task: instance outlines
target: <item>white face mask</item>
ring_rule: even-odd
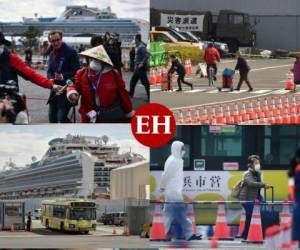
[[[95,70],[96,71],[101,71],[102,67],[102,64],[96,61],[97,60],[92,60],[89,65],[91,69]]]
[[[254,164],[254,170],[257,172],[259,172],[261,168],[260,164],[256,164],[255,166]]]
[[[184,149],[182,152],[181,150],[181,157],[184,157],[185,153]]]

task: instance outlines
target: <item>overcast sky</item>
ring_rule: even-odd
[[[116,124],[116,125],[109,124],[93,125],[74,124],[72,125],[61,125],[57,126],[49,125],[15,126],[7,125],[1,125],[0,136],[0,170],[2,170],[3,164],[11,158],[19,167],[31,163],[32,156],[36,156],[39,161],[49,147],[48,144],[49,140],[59,137],[64,137],[68,134],[76,135],[99,136],[107,135],[110,139],[110,143],[116,143],[121,147],[119,152],[128,152],[130,149],[134,152],[139,153],[149,160],[149,148],[145,147],[135,140],[131,131],[130,125],[124,124],[120,125]]]
[[[65,5],[86,5],[89,7],[97,7],[101,9],[111,6],[113,12],[117,14],[118,17],[126,18],[140,18],[149,21],[149,0],[41,0],[25,0],[21,1],[13,0],[0,0],[0,21],[4,22],[11,21],[22,21],[22,17],[34,17],[34,13],[38,13],[38,16],[48,17],[53,16],[57,16],[61,14],[65,9]]]

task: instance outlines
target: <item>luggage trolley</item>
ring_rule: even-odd
[[[224,90],[228,90],[233,91],[234,87],[233,89],[233,79],[235,72],[234,70],[227,68],[225,68],[223,72],[223,78],[222,87],[218,87],[219,92],[220,91]]]

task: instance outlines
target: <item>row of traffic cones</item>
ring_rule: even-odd
[[[177,124],[255,124],[300,124],[300,104],[297,102],[295,94],[291,96],[284,96],[284,103],[281,98],[273,98],[275,97],[261,99],[249,100],[246,106],[246,102],[237,102],[233,104],[214,105],[189,108],[174,111],[177,119]]]

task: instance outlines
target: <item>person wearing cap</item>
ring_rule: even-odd
[[[244,207],[246,214],[245,228],[241,236],[243,239],[247,239],[248,232],[250,227],[251,218],[254,206],[255,199],[256,200],[262,200],[260,193],[261,188],[270,188],[271,186],[262,182],[261,177],[261,167],[260,163],[261,161],[259,156],[257,155],[250,155],[248,158],[248,169],[243,175],[243,184],[240,194],[239,200],[244,201],[249,201],[251,202],[243,203],[242,206]]]
[[[298,249],[300,246],[300,232],[299,228],[300,214],[300,147],[299,145],[290,161],[290,168],[288,172],[289,180],[289,186],[291,186],[290,193],[290,198],[293,203],[294,201],[292,220],[292,241],[297,241],[298,243]]]
[[[113,69],[113,65],[103,46],[102,45],[89,49],[79,54],[88,58],[89,62],[89,66],[78,70],[75,77],[74,85],[67,87],[67,97],[71,103],[76,103],[81,95],[81,99],[79,111],[82,123],[119,122],[123,122],[127,119],[129,119],[134,115],[134,111],[132,108],[132,104],[123,80],[118,71]]]
[[[58,31],[51,31],[48,36],[48,39],[51,45],[52,49],[49,56],[48,64],[47,77],[50,79],[54,79],[57,84],[61,86],[65,86],[68,79],[72,79],[75,75],[76,71],[80,68],[80,64],[79,59],[77,52],[62,41],[62,32]],[[49,111],[48,115],[50,123],[68,123],[69,121],[67,116],[70,110],[71,105],[64,93],[58,96],[51,92],[49,99]]]
[[[142,85],[144,85],[148,98],[149,100],[150,96],[150,92],[149,87],[150,87],[147,75],[148,61],[149,57],[147,49],[145,43],[141,41],[141,36],[142,35],[138,34],[135,37],[135,42],[136,46],[135,53],[135,70],[131,79],[130,84],[130,96],[133,97],[134,95],[136,85],[139,80],[141,81]]]
[[[55,92],[58,92],[61,88],[60,86],[56,85],[52,79],[48,79],[35,71],[23,62],[24,61],[20,58],[8,48],[11,44],[11,42],[5,39],[4,34],[0,31],[0,84],[5,84],[11,80],[15,81],[17,85],[17,89],[19,90],[18,80],[18,76],[20,76],[26,80],[28,80],[37,85],[41,87],[51,89]]]
[[[296,90],[296,85],[300,85],[300,55],[298,55],[296,56],[296,60],[295,62],[292,70],[291,71],[293,72],[294,76],[294,93]]]

